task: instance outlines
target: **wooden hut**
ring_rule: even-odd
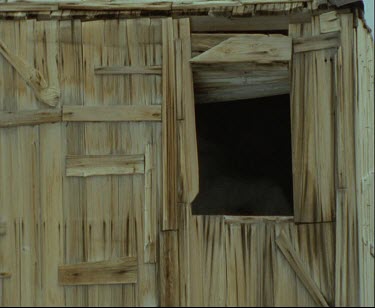
[[[0,306],[324,306],[374,306],[374,107],[373,40],[364,20],[362,2],[350,0],[277,0],[157,1],[139,0],[18,2],[1,0],[0,10]],[[268,150],[256,149],[264,160],[253,160],[251,151],[237,151],[231,161],[250,174],[246,166],[266,167],[273,162],[272,170],[288,166],[292,183],[292,209],[276,215],[280,200],[276,198],[271,212],[250,214],[250,204],[243,213],[212,208],[208,215],[196,213],[194,206],[200,199],[200,209],[204,212],[206,203],[228,203],[246,190],[247,182],[230,182],[204,199],[200,173],[211,160],[201,161],[197,142],[196,115],[203,105],[208,111],[198,117],[216,131],[225,124],[222,140],[232,139],[233,153],[237,139],[248,135],[235,125],[246,122],[265,124],[250,140],[265,139],[265,128],[278,132],[277,123],[289,123],[289,137],[280,143],[276,134],[271,137]],[[278,105],[264,102],[280,95],[287,100],[287,116],[278,121],[284,113],[275,111]],[[290,166],[277,157],[283,144],[290,145]],[[266,108],[262,117],[248,108],[255,105]],[[243,111],[228,111],[241,99]],[[209,153],[213,161],[221,149]],[[214,169],[227,163],[225,157]]]

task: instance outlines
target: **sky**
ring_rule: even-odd
[[[374,0],[364,0],[365,8],[365,18],[368,25],[372,29],[372,33],[374,36]]]

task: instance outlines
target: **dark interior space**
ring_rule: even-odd
[[[291,141],[289,95],[271,97],[233,102],[196,104],[196,116],[200,178],[200,192],[193,203],[193,215],[214,215],[289,216],[293,216]]]

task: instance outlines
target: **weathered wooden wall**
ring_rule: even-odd
[[[0,25],[1,38],[8,46],[42,73],[50,84],[58,86],[61,90],[60,104],[54,108],[47,108],[36,99],[33,92],[4,58],[0,56],[1,74],[1,120],[5,117],[13,120],[12,127],[0,128],[0,183],[1,187],[0,216],[5,225],[0,241],[0,272],[10,273],[10,277],[1,280],[2,305],[110,305],[119,306],[142,305],[157,305],[159,300],[156,271],[156,209],[161,204],[160,183],[161,124],[162,82],[161,72],[143,74],[142,67],[162,66],[162,49],[161,20],[140,19],[136,20],[95,21],[84,23],[77,21],[2,21]],[[83,285],[74,279],[64,288],[66,281],[58,275],[58,266],[103,261],[103,269],[110,260],[122,259],[125,265],[132,260],[123,257],[137,257],[135,284],[131,275],[122,275],[118,271],[124,270],[123,266],[113,266],[113,275],[110,271],[100,285]],[[38,110],[47,113],[63,109],[63,123],[17,126],[23,123],[14,120],[19,113],[26,110]],[[95,67],[121,67],[131,66],[141,72],[134,74],[96,74]],[[92,283],[96,282],[94,267],[88,267],[93,273],[89,279]],[[90,122],[90,113],[98,122]],[[84,269],[83,265],[77,267],[78,273]],[[118,285],[102,285],[114,282]]]
[[[295,212],[298,225],[290,218],[261,218],[192,216],[190,204],[198,191],[192,72],[188,62],[191,57],[190,27],[187,19],[176,20],[155,18],[89,21],[72,20],[48,21],[0,21],[0,38],[10,49],[41,72],[48,86],[61,91],[59,104],[55,107],[46,105],[36,98],[35,92],[4,57],[0,58],[0,305],[22,305],[127,306],[134,305],[277,306],[373,304],[373,210],[373,143],[369,142],[373,134],[373,79],[369,78],[367,62],[371,61],[373,42],[359,20],[357,28],[353,14],[320,15],[303,23],[290,25],[290,35],[295,39],[292,67],[292,107],[294,173],[305,181],[295,181]]]

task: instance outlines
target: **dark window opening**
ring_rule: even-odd
[[[204,103],[196,105],[196,117],[198,146],[200,182],[200,191],[193,204],[193,214],[198,215],[291,216],[293,216],[291,138],[289,94],[264,98],[222,103]]]

